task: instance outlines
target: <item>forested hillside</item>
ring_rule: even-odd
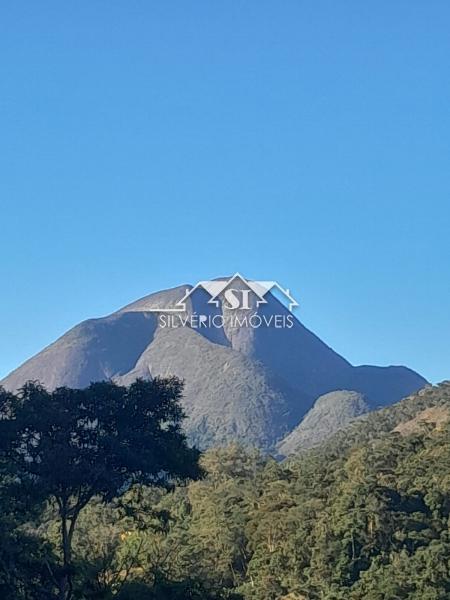
[[[236,445],[208,451],[200,458],[206,477],[167,489],[136,485],[120,498],[105,503],[95,497],[82,512],[74,540],[74,598],[137,600],[242,598],[246,600],[395,600],[444,600],[450,598],[450,428],[444,415],[450,410],[450,382],[426,389],[389,408],[364,416],[320,447],[280,463],[253,450]],[[2,598],[52,598],[53,589],[46,565],[58,558],[56,507],[47,502],[42,511],[26,512],[27,507],[8,504],[8,497],[2,496],[0,575]],[[437,406],[439,410],[429,413],[422,420],[423,411]],[[34,588],[22,583],[34,579]]]

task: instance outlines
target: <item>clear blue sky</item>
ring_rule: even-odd
[[[0,263],[0,377],[84,318],[103,315],[134,299],[157,289],[240,271],[248,277],[279,280],[300,299],[299,319],[355,364],[407,364],[434,382],[450,376],[450,3],[446,0],[362,1],[162,1],[5,1],[0,6],[0,196],[1,210]]]

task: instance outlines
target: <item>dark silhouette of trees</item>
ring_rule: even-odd
[[[105,502],[121,495],[132,485],[137,483],[155,486],[165,485],[176,479],[197,478],[200,474],[197,449],[189,448],[181,428],[183,413],[179,402],[183,384],[176,378],[148,381],[139,380],[126,388],[110,382],[95,383],[84,389],[59,388],[50,393],[37,383],[27,383],[17,395],[0,391],[0,458],[8,467],[16,492],[25,498],[46,498],[56,503],[60,535],[61,566],[52,572],[60,600],[71,600],[73,574],[72,543],[77,521],[82,510],[96,496]]]

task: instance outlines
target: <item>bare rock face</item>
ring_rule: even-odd
[[[348,425],[356,418],[370,411],[370,407],[362,394],[358,392],[346,390],[340,390],[328,393],[318,398],[312,407],[299,424],[278,446],[280,454],[286,456],[314,447]]]
[[[281,439],[286,452],[296,438],[287,438],[319,397],[338,390],[351,390],[362,397],[369,410],[390,404],[422,388],[427,383],[423,377],[405,367],[353,366],[306,328],[273,296],[268,293],[266,305],[251,304],[249,313],[257,316],[264,324],[255,328],[244,324],[230,325],[227,318],[231,314],[221,297],[216,305],[209,302],[210,296],[202,289],[195,290],[188,284],[147,296],[106,317],[88,320],[76,326],[6,377],[0,384],[7,389],[16,390],[29,380],[37,380],[50,389],[60,386],[85,387],[92,381],[111,379],[124,384],[137,378],[174,374],[185,380],[184,407],[187,415],[186,428],[192,440],[202,448],[236,441],[273,451]],[[187,291],[191,292],[181,315],[185,320],[200,314],[207,318],[203,327],[190,326],[189,321],[182,327],[177,316],[176,326],[165,326],[174,315],[170,311]],[[333,405],[344,412],[333,421],[345,420],[351,410],[346,402],[352,403],[354,411],[361,410],[363,400],[349,395],[345,403],[341,400]],[[298,434],[305,443],[305,429],[316,429],[316,436],[322,435],[324,414],[317,420],[314,411]],[[282,320],[290,315],[292,327],[274,327],[274,316]],[[310,431],[308,445],[315,435]],[[316,401],[315,409],[323,405]]]

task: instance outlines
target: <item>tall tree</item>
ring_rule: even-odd
[[[83,509],[95,495],[106,501],[119,496],[134,483],[164,485],[174,479],[197,478],[202,473],[198,464],[199,452],[195,449],[189,448],[181,426],[184,415],[180,403],[182,384],[176,377],[149,381],[138,380],[127,388],[109,382],[96,383],[83,390],[62,388],[49,392],[37,383],[28,383],[15,395],[0,389],[0,458],[10,464],[15,478],[24,494],[48,497],[56,503],[60,530],[61,567],[55,576],[60,600],[69,600],[72,596],[72,542],[77,520]]]

